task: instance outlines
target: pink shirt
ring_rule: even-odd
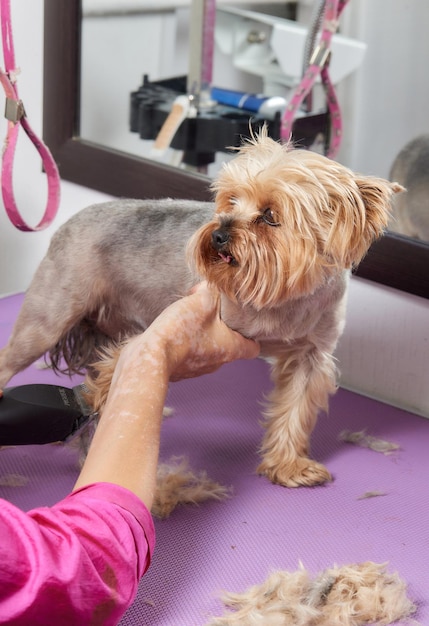
[[[0,623],[12,626],[104,626],[116,624],[135,598],[139,581],[149,566],[155,542],[154,526],[150,513],[142,502],[130,491],[109,483],[97,483],[76,491],[52,507],[41,507],[25,513],[6,501],[0,499]]]

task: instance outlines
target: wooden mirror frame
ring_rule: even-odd
[[[116,196],[142,198],[174,197],[207,200],[211,199],[208,181],[206,177],[117,151],[86,141],[79,136],[80,108],[81,0],[44,0],[44,111],[43,118],[44,140],[49,147],[58,166],[62,179]],[[373,245],[355,273],[358,276],[425,298],[429,298],[429,244],[404,237],[389,232]],[[112,89],[116,79],[112,75]]]

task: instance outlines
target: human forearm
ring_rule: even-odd
[[[111,482],[127,488],[136,494],[150,510],[155,487],[162,413],[168,386],[168,375],[167,362],[162,349],[155,354],[147,342],[132,342],[124,351],[118,363],[104,410],[97,428],[86,460],[76,484],[75,489],[94,482]]]

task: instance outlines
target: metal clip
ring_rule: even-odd
[[[314,50],[311,57],[309,62],[309,66],[313,65],[317,65],[318,67],[323,68],[329,61],[331,52],[329,48],[327,48],[325,43],[320,43]]]
[[[26,115],[25,111],[24,106],[21,100],[15,100],[11,98],[6,98],[5,109],[5,118],[9,121],[15,124],[19,121]]]

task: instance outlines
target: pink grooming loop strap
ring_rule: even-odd
[[[1,26],[5,71],[0,69],[0,79],[6,95],[6,116],[8,120],[8,129],[2,159],[2,179],[1,183],[4,205],[9,218],[16,228],[23,231],[37,231],[46,228],[54,219],[58,209],[60,197],[60,181],[57,167],[48,148],[37,136],[31,128],[26,118],[22,103],[19,98],[15,80],[16,73],[10,11],[10,0],[1,0],[0,8],[1,14]],[[20,124],[40,155],[47,176],[48,190],[47,203],[43,217],[35,227],[29,226],[22,217],[16,205],[13,190],[13,162],[17,139]]]
[[[293,122],[302,103],[313,87],[316,80],[320,74],[326,94],[331,123],[331,133],[327,157],[334,158],[338,151],[341,142],[342,132],[342,121],[340,107],[329,74],[329,63],[330,47],[333,34],[337,30],[339,17],[348,0],[327,0],[326,5],[320,41],[313,54],[313,58],[302,79],[296,88],[287,106],[281,122],[281,140],[288,143],[292,134]]]

